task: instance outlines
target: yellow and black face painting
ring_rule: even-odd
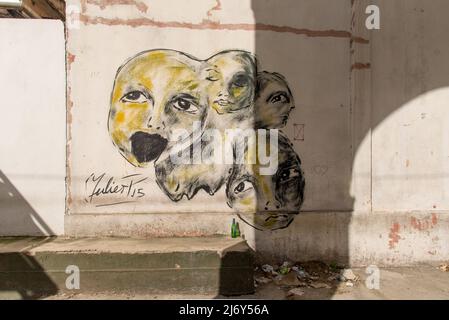
[[[284,228],[288,226],[299,212],[304,198],[305,181],[299,156],[295,153],[288,138],[281,134],[278,141],[278,168],[275,174],[271,175],[261,175],[259,171],[259,165],[236,165],[232,174],[227,182],[226,191],[228,205],[237,212],[242,220],[259,230],[275,230]]]
[[[202,121],[207,111],[200,77],[201,62],[180,52],[169,50],[152,50],[137,55],[124,64],[119,70],[116,76],[111,98],[109,118],[109,132],[114,143],[126,159],[135,166],[144,167],[158,158],[165,149],[169,146],[174,130],[178,129],[191,130],[195,121]]]

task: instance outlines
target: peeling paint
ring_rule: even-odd
[[[335,38],[352,39],[356,42],[361,43],[369,43],[369,41],[358,37],[352,37],[350,32],[342,30],[314,30],[285,26],[281,26],[259,23],[254,24],[242,23],[223,24],[223,23],[212,22],[205,20],[201,23],[195,23],[171,21],[164,22],[146,18],[123,19],[117,18],[112,19],[101,17],[93,17],[84,14],[80,16],[80,20],[86,25],[94,25],[99,24],[104,25],[117,26],[117,25],[134,27],[149,26],[160,28],[180,28],[200,30],[231,30],[254,31],[269,31],[283,33],[290,33],[300,35],[304,35],[308,37],[326,37]]]
[[[418,218],[412,217],[411,218],[411,227],[419,231],[426,231],[432,229],[437,225],[438,221],[438,219],[435,213],[432,213],[430,218],[416,219]]]
[[[220,0],[216,0],[216,3],[214,7],[212,7],[209,11],[208,9],[207,16],[210,17],[212,16],[212,11],[220,11],[222,9]]]
[[[67,60],[68,70],[69,72],[71,70],[71,66],[74,62],[76,58],[76,55],[72,54],[69,51],[67,54]]]
[[[113,26],[126,26],[135,27],[148,26],[160,28],[182,28],[196,30],[230,30],[253,31],[269,31],[281,33],[290,33],[298,35],[303,35],[309,37],[323,37],[349,39],[357,43],[368,44],[369,40],[364,39],[360,37],[354,37],[349,31],[341,30],[312,30],[304,28],[298,28],[287,26],[282,26],[260,23],[253,24],[245,23],[230,23],[226,24],[217,22],[213,22],[209,20],[204,20],[200,23],[195,23],[172,21],[158,21],[148,18],[139,18],[127,19],[115,18],[93,17],[83,13],[80,16],[80,21],[86,25],[97,25],[97,24]]]
[[[67,139],[66,148],[66,155],[67,159],[71,158],[71,140],[72,142],[71,125],[73,120],[72,109],[74,104],[71,98],[71,87],[69,81],[67,81],[67,85],[66,102],[67,105],[66,116],[67,129],[66,134]],[[71,164],[69,160],[67,160],[66,163],[66,193],[67,191],[66,200],[67,204],[66,205],[66,213],[68,213],[69,208],[73,201],[71,193]],[[72,65],[75,61],[76,57],[77,56],[67,51],[67,61],[66,66],[68,75],[71,71]]]
[[[99,8],[103,10],[107,7],[109,6],[122,5],[131,5],[136,7],[140,12],[145,13],[148,11],[148,7],[144,2],[133,0],[85,0],[85,3],[98,6]]]
[[[81,0],[81,8],[80,21],[86,25],[95,25],[100,24],[114,26],[118,25],[135,27],[146,26],[150,26],[160,28],[182,28],[200,30],[231,30],[254,31],[269,31],[283,33],[289,33],[311,37],[324,37],[348,39],[355,43],[364,44],[369,44],[369,40],[354,35],[350,32],[345,30],[312,30],[304,28],[298,28],[287,26],[282,26],[260,23],[251,24],[249,23],[231,23],[225,24],[218,22],[214,22],[208,19],[204,19],[201,23],[194,23],[174,21],[159,21],[148,18],[136,18],[126,19],[116,18],[94,17],[87,14],[87,4],[98,5],[102,10],[108,6],[128,4],[136,6],[143,13],[147,12],[148,6],[141,2],[136,0]],[[219,11],[222,9],[220,0],[216,0],[215,4],[211,9],[207,11],[207,17],[210,18],[213,11]]]
[[[71,191],[71,163],[69,159],[71,159],[71,140],[72,142],[71,126],[73,119],[72,112],[73,102],[71,99],[71,88],[69,84],[67,84],[67,108],[66,112],[67,130],[66,137],[67,135],[66,152],[66,156],[68,160],[66,162],[66,186],[67,194],[66,199],[67,203],[66,207],[67,215],[69,209],[68,209],[71,205],[73,201]]]
[[[390,229],[389,238],[389,247],[390,249],[394,249],[396,245],[399,241],[401,238],[399,234],[400,228],[400,224],[396,222],[395,222]]]

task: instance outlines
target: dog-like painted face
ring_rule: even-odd
[[[204,119],[206,112],[206,102],[202,93],[203,88],[200,76],[201,62],[179,52],[170,50],[151,50],[140,54],[131,59],[120,68],[116,76],[112,93],[109,117],[109,132],[114,143],[126,159],[135,166],[144,167],[159,157],[169,146],[174,130],[179,129],[191,130],[193,123]]]
[[[256,128],[264,128],[268,129],[281,128],[285,126],[289,117],[290,112],[294,107],[294,101],[293,96],[284,77],[280,74],[263,71],[257,74],[257,85],[255,101],[255,110]]]
[[[245,165],[235,166],[232,174],[227,183],[226,192],[228,205],[232,208],[239,214],[240,218],[250,225],[260,230],[274,230],[287,227],[298,213],[303,201],[305,183],[300,159],[294,151],[288,138],[280,134],[279,136],[278,147],[279,164],[277,172],[273,176],[265,175],[260,175],[258,165],[249,166]]]

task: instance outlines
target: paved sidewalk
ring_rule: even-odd
[[[361,279],[355,283],[354,287],[347,287],[344,282],[330,288],[322,288],[318,289],[305,287],[300,289],[304,291],[303,296],[287,297],[286,293],[289,289],[280,287],[273,282],[263,285],[258,286],[255,294],[235,297],[228,297],[208,295],[127,295],[110,293],[93,295],[75,294],[71,295],[63,294],[48,297],[45,299],[212,299],[216,298],[223,299],[290,299],[294,300],[313,299],[428,299],[449,299],[449,272],[443,272],[433,265],[423,265],[415,267],[387,268],[380,268],[380,290],[369,290],[365,285],[366,274],[365,269],[359,268],[352,269],[356,275]]]

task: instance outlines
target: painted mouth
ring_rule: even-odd
[[[131,141],[132,153],[136,159],[139,163],[143,163],[152,161],[156,159],[160,156],[167,146],[168,140],[164,138],[158,134],[150,134],[140,131],[133,134],[130,139]]]
[[[231,104],[230,101],[223,99],[218,99],[220,100],[215,100],[214,103],[219,105],[223,107],[225,106],[229,106]]]
[[[265,231],[269,230],[272,231],[285,228],[289,226],[293,222],[294,218],[300,212],[296,211],[290,211],[279,213],[278,211],[277,213],[273,211],[267,212],[264,211],[263,214],[261,212],[257,212],[255,217],[257,218],[254,222],[251,217],[241,213],[237,214],[244,222],[258,230]]]
[[[290,215],[286,214],[273,214],[265,218],[265,222],[273,222],[271,221],[278,222],[285,221],[289,219],[290,217]]]

